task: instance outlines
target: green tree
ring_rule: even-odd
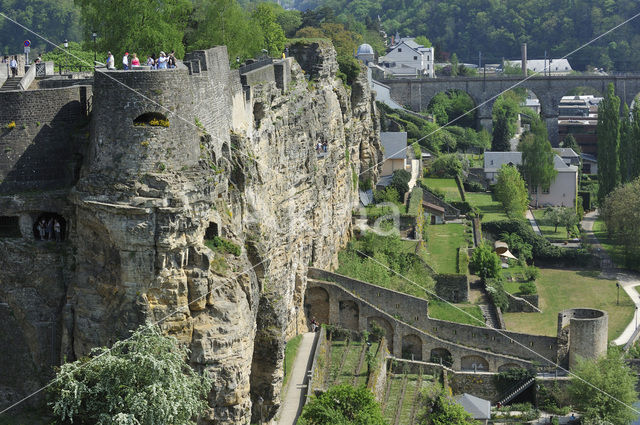
[[[640,268],[640,216],[637,215],[640,210],[640,178],[637,179],[623,186],[617,188],[609,194],[602,205],[602,213],[608,233],[618,245],[623,247],[625,258],[626,266],[632,268],[636,269]]]
[[[555,207],[547,207],[544,212],[544,216],[551,224],[555,226],[554,234],[557,233],[557,228],[562,222],[562,212],[561,208]]]
[[[474,250],[469,264],[469,268],[472,273],[478,275],[485,281],[488,279],[498,278],[501,274],[501,264],[499,256],[494,252],[490,244],[485,241]]]
[[[99,51],[112,51],[115,56],[122,55],[126,51],[137,51],[140,57],[163,50],[167,52],[175,50],[177,56],[182,57],[185,51],[183,40],[188,19],[193,7],[189,0],[168,0],[161,2],[150,0],[119,0],[115,3],[98,0],[76,0],[82,11],[82,20],[85,30],[85,40],[90,42],[92,29],[98,32],[97,47]]]
[[[61,366],[49,390],[53,400],[50,404],[54,415],[61,421],[82,424],[171,424],[180,425],[195,424],[194,418],[200,414],[208,407],[206,397],[211,387],[211,380],[205,375],[200,375],[187,364],[188,350],[177,342],[176,338],[163,336],[158,327],[140,327],[129,339],[117,342],[109,349],[105,347],[94,349],[89,357]]]
[[[425,36],[417,36],[419,37],[415,37],[415,42],[418,43],[418,44],[428,48],[432,47],[432,44],[430,40]]]
[[[408,184],[411,178],[411,174],[406,170],[400,169],[393,172],[392,178],[389,186],[394,188],[398,191],[399,198],[402,202],[406,193],[407,193],[409,189]]]
[[[212,0],[197,3],[192,18],[191,24],[185,38],[189,50],[206,49],[216,45],[226,45],[230,61],[234,65],[237,57],[242,61],[257,55],[262,48],[264,39],[260,26],[250,19],[245,10],[234,0]]]
[[[60,49],[55,49],[43,55],[42,58],[45,61],[53,61],[57,72],[59,68],[72,70],[76,71],[82,68],[85,70],[93,70],[93,66],[94,54],[92,50],[87,50],[83,49],[81,44],[76,42],[69,42],[68,47],[65,52],[63,45],[59,45]],[[98,53],[98,57],[106,57],[106,52],[102,53]]]
[[[453,53],[451,56],[450,63],[451,61],[451,76],[457,76],[458,72],[459,62],[456,53]]]
[[[263,48],[267,50],[271,56],[279,57],[283,51],[286,39],[283,29],[276,21],[276,16],[272,7],[265,3],[260,3],[254,10],[251,16],[253,21],[257,22],[263,36]]]
[[[634,180],[640,176],[640,101],[636,101],[632,110],[632,114],[633,118],[631,124],[631,143],[628,154],[631,157],[629,166],[630,170],[630,180]]]
[[[522,139],[520,146],[522,153],[522,164],[523,174],[529,188],[535,191],[536,207],[538,204],[538,192],[540,189],[547,190],[557,175],[554,165],[555,154],[548,139],[547,130],[543,122],[539,118],[533,117],[531,124],[531,132]]]
[[[598,359],[580,360],[575,370],[568,389],[573,405],[583,413],[583,420],[587,423],[609,423],[619,425],[628,424],[638,416],[631,407],[637,400],[637,394],[635,388],[637,376],[625,362],[623,357],[618,350],[609,350],[607,355]]]
[[[438,384],[433,384],[420,392],[420,409],[417,422],[420,425],[474,425],[478,423],[465,411],[463,407],[448,396],[443,388]]]
[[[516,130],[518,114],[520,107],[520,101],[512,91],[510,91],[500,96],[494,103],[492,115],[493,119],[493,125],[492,142],[491,151],[511,151],[510,140],[514,135]]]
[[[442,177],[454,177],[462,174],[463,168],[462,163],[459,158],[457,154],[443,154],[436,159],[431,165],[431,170],[432,174]]]
[[[620,135],[619,156],[620,178],[620,183],[628,183],[631,179],[631,171],[633,158],[631,154],[633,143],[632,139],[633,137],[630,112],[628,105],[625,103],[623,106],[623,113],[620,122]]]
[[[598,202],[603,203],[605,198],[620,182],[619,146],[620,140],[620,125],[619,120],[620,100],[615,94],[612,82],[608,87],[607,91],[603,100],[599,105],[598,114],[597,132],[598,140],[598,180],[599,184],[598,193]]]
[[[382,414],[381,409],[370,390],[363,386],[356,387],[346,384],[330,387],[326,392],[317,396],[313,395],[309,401],[304,407],[298,423],[302,425],[388,425]]]
[[[572,134],[568,134],[562,142],[562,147],[565,148],[569,148],[573,150],[578,154],[580,154],[581,150],[577,142]]]
[[[497,180],[495,187],[495,191],[496,199],[501,202],[507,214],[511,218],[523,218],[529,202],[528,194],[525,183],[517,169],[513,166],[503,164],[498,173]]]

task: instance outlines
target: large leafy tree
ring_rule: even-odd
[[[531,132],[521,139],[520,148],[522,152],[522,164],[523,174],[528,186],[535,191],[536,206],[538,203],[538,191],[540,188],[544,190],[548,189],[558,173],[554,166],[554,160],[555,154],[548,139],[547,130],[543,122],[538,117],[533,117],[531,124]]]
[[[602,212],[608,232],[618,245],[623,247],[625,255],[625,260],[627,267],[638,269],[640,266],[640,217],[637,212],[640,211],[640,178],[636,178],[636,180],[616,189],[609,194],[602,205]]]
[[[610,350],[606,356],[595,360],[581,360],[573,372],[577,376],[572,378],[569,388],[569,392],[572,402],[583,414],[583,420],[587,423],[607,423],[619,425],[628,424],[638,416],[630,407],[637,401],[637,394],[635,388],[637,378],[635,373],[627,366],[621,353],[617,350]]]
[[[273,56],[278,56],[283,52],[286,39],[283,29],[276,21],[276,15],[272,7],[265,3],[260,3],[254,10],[252,14],[252,18],[260,27],[263,37],[263,47]]]
[[[497,180],[495,187],[495,191],[496,199],[501,202],[508,216],[512,218],[522,218],[527,208],[529,200],[525,183],[517,169],[513,166],[503,164],[498,173]]]
[[[613,84],[609,84],[607,91],[603,100],[599,105],[598,114],[597,133],[598,139],[598,179],[599,183],[598,196],[598,200],[601,204],[607,195],[620,183],[620,163],[619,159],[620,125],[619,113],[620,107],[620,99],[615,95]]]
[[[174,49],[177,56],[182,57],[185,51],[183,43],[184,32],[193,6],[189,0],[167,0],[160,2],[153,0],[115,0],[111,2],[106,2],[102,0],[76,0],[82,11],[82,21],[84,28],[85,40],[90,41],[92,29],[98,32],[97,47],[98,51],[111,51],[115,55],[122,54],[126,51],[137,51],[140,57],[154,53],[157,55],[163,49],[166,53]]]
[[[206,397],[211,387],[210,379],[195,372],[186,362],[188,355],[187,349],[179,344],[175,338],[163,336],[158,327],[140,327],[129,339],[115,343],[110,349],[105,347],[94,349],[90,357],[62,365],[59,370],[50,388],[52,399],[50,405],[55,416],[65,423],[69,422],[82,425],[149,424],[184,425],[195,424],[193,419],[207,408]]]
[[[633,137],[630,112],[628,105],[625,103],[623,106],[623,113],[620,122],[620,136],[619,155],[620,177],[620,182],[625,183],[631,180],[631,171],[633,159],[632,155]]]
[[[640,102],[636,101],[632,110],[632,119],[630,127],[630,144],[628,154],[630,158],[629,168],[630,180],[634,180],[635,178],[640,177]]]
[[[363,386],[356,387],[346,384],[330,387],[326,392],[316,396],[312,396],[311,400],[305,405],[298,421],[300,425],[388,425],[382,414],[381,409],[370,390]]]
[[[492,115],[493,117],[493,129],[491,151],[511,151],[510,140],[514,135],[516,130],[518,114],[520,109],[519,105],[520,101],[516,94],[510,91],[500,96],[494,103]]]
[[[501,275],[501,264],[499,256],[494,252],[490,244],[485,242],[477,247],[473,252],[472,257],[469,264],[469,268],[471,272],[479,276],[484,280],[496,278]]]
[[[442,387],[438,384],[434,384],[420,392],[420,402],[421,408],[418,414],[417,424],[422,425],[474,425],[478,423],[465,411],[463,407],[448,396]]]

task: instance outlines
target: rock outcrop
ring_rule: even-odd
[[[46,279],[51,280],[51,314],[56,317],[58,342],[50,346],[63,358],[72,359],[89,354],[93,347],[111,344],[142,324],[156,323],[191,348],[191,364],[214,380],[209,399],[210,409],[201,423],[246,424],[251,422],[252,400],[263,397],[265,418],[272,419],[279,408],[285,340],[307,328],[303,301],[308,266],[327,268],[336,264],[338,251],[351,237],[351,209],[358,204],[357,187],[360,179],[375,179],[381,155],[377,114],[364,73],[348,89],[337,76],[336,53],[328,42],[291,45],[292,57],[249,71],[230,71],[225,47],[190,53],[177,70],[95,73],[90,145],[79,180],[69,193],[69,240],[63,249],[39,258],[43,263],[57,259],[57,267],[48,267]],[[19,251],[4,261],[9,270],[20,264]],[[16,327],[24,333],[31,319],[18,317]],[[317,152],[317,143],[326,143],[326,152]],[[19,287],[20,277],[4,275]],[[30,345],[34,337],[14,337]],[[35,348],[21,351],[35,357]],[[30,302],[16,298],[15,306]],[[36,243],[22,240],[23,247]]]

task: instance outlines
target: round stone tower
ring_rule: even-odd
[[[584,358],[591,359],[599,357],[606,354],[607,350],[608,330],[608,316],[607,312],[601,310],[582,308],[563,310],[559,315],[559,323],[563,333],[566,335],[568,343],[569,370],[574,369],[577,363],[578,358]]]
[[[161,172],[167,169],[179,169],[195,165],[200,155],[198,132],[195,125],[194,96],[188,69],[181,63],[178,68],[162,70],[108,71],[95,73],[93,100],[91,149],[89,159],[91,172],[121,175],[127,175],[151,172]]]

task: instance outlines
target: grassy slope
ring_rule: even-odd
[[[286,373],[283,380],[283,388],[286,388],[286,384],[291,373],[298,349],[300,345],[302,339],[302,335],[297,335],[286,343],[285,352],[285,367]]]
[[[599,216],[594,224],[593,230],[595,235],[604,249],[611,258],[616,266],[621,267],[625,265],[624,253],[622,247],[615,245],[613,241],[609,236],[606,230],[606,227],[603,218]]]
[[[542,335],[555,336],[557,331],[557,314],[561,311],[568,308],[582,307],[602,309],[609,313],[609,341],[617,338],[633,317],[634,305],[623,290],[620,291],[620,306],[616,305],[616,282],[612,280],[607,280],[594,277],[594,272],[588,271],[549,269],[540,269],[541,274],[536,283],[540,299],[540,306],[544,313],[504,313],[507,329],[515,331]]]
[[[438,273],[456,273],[457,253],[457,248],[467,245],[465,234],[465,226],[461,224],[444,224],[442,225],[431,225],[427,226],[428,238],[427,245],[427,249],[431,264]]]
[[[460,193],[454,179],[434,178],[423,178],[422,181],[427,187],[434,189],[438,189],[442,190],[445,194],[445,200],[450,202],[453,201],[461,201]]]
[[[505,213],[501,203],[493,200],[491,193],[485,192],[466,192],[466,199],[469,204],[477,208],[483,215],[482,221],[486,222],[493,221],[504,220],[508,218]]]
[[[548,239],[552,241],[564,241],[568,238],[566,228],[560,225],[559,224],[557,232],[555,232],[555,225],[551,224],[544,216],[544,209],[538,209],[536,210],[532,210],[537,223],[543,235]]]

